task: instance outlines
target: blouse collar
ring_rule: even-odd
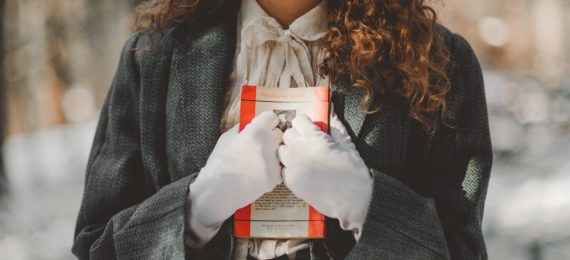
[[[322,0],[320,4],[298,18],[289,26],[289,29],[304,40],[309,41],[315,41],[323,37],[328,31],[327,0]],[[274,20],[275,19],[269,16],[256,0],[243,0],[241,4],[240,11],[241,20],[240,25],[242,29],[247,25],[263,17],[267,17]],[[274,24],[278,24],[276,20]]]

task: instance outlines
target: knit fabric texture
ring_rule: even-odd
[[[129,39],[123,50],[117,72],[102,110],[86,172],[85,190],[77,222],[72,252],[80,259],[232,259],[234,242],[231,218],[226,221],[216,236],[199,252],[187,252],[184,242],[186,227],[186,199],[189,185],[206,162],[219,136],[224,97],[235,49],[235,16],[203,28],[174,27],[159,33],[138,32]],[[374,190],[360,241],[356,243],[340,229],[334,219],[328,219],[327,239],[311,241],[310,259],[487,259],[481,227],[485,197],[492,164],[492,153],[482,75],[480,66],[471,47],[462,37],[440,26],[438,30],[450,51],[452,63],[449,70],[452,88],[447,94],[448,112],[453,119],[452,127],[439,121],[434,131],[427,131],[409,115],[405,100],[391,93],[375,94],[372,105],[382,105],[381,112],[369,115],[362,113],[358,105],[364,93],[350,85],[346,78],[332,84],[334,109],[349,131],[360,154],[374,175]]]

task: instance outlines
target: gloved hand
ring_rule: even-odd
[[[231,128],[220,137],[204,168],[202,168],[197,178],[190,186],[189,196],[191,204],[189,219],[189,225],[195,239],[193,247],[201,247],[210,240],[218,231],[224,221],[230,217],[238,209],[250,204],[265,193],[273,190],[277,184],[282,183],[280,162],[277,157],[277,150],[282,140],[283,133],[277,127],[279,120],[273,112],[265,112],[255,118],[238,135],[238,126]]]
[[[345,128],[335,114],[331,121],[331,136],[324,132],[305,115],[298,115],[292,122],[292,128],[286,130],[283,136],[284,145],[280,146],[278,151],[279,159],[284,166],[282,170],[282,175],[284,183],[295,195],[311,205],[326,216],[338,219],[343,230],[352,230],[357,241],[360,236],[372,195],[373,180],[367,167],[359,155]]]

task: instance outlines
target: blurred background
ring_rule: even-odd
[[[139,0],[120,1],[110,0],[0,0],[0,102],[0,147],[0,259],[73,259],[70,253],[75,221],[83,191],[84,171],[99,112],[117,64],[120,51],[132,28],[132,14]],[[570,259],[570,0],[434,0],[443,24],[464,36],[474,47],[484,70],[486,89],[495,159],[483,223],[490,259]]]

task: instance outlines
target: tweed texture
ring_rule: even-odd
[[[83,200],[77,221],[73,252],[79,259],[231,259],[234,244],[231,218],[226,221],[216,236],[199,252],[187,252],[184,245],[187,189],[205,163],[219,136],[224,96],[235,47],[235,18],[203,28],[178,27],[166,30],[162,35],[140,32],[132,36],[124,47],[118,69],[102,111],[87,168]],[[335,112],[347,127],[359,152],[374,174],[374,191],[360,240],[356,244],[350,234],[338,229],[338,222],[328,218],[328,239],[311,241],[310,255],[315,259],[487,259],[481,224],[486,191],[492,164],[492,155],[483,82],[479,64],[470,46],[463,38],[440,26],[440,30],[451,53],[452,63],[449,73],[453,87],[448,94],[449,112],[453,117],[452,128],[439,121],[434,131],[426,131],[410,117],[404,100],[392,94],[375,94],[372,105],[382,105],[382,112],[365,116],[357,106],[364,93],[350,86],[346,79],[333,83],[333,100]]]

